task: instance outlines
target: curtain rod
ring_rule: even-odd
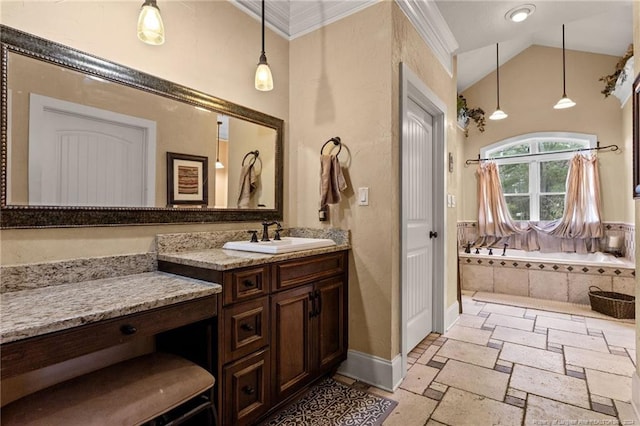
[[[588,148],[583,148],[571,150],[555,151],[541,153],[527,154],[509,156],[493,158],[480,158],[479,154],[477,159],[469,159],[465,161],[465,165],[477,164],[482,161],[497,160],[513,158],[517,158],[537,156],[550,155],[554,154],[572,152],[605,150],[616,151],[620,148],[615,144],[604,146],[600,146],[599,140],[596,147]]]

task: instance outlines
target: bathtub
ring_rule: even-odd
[[[635,296],[635,263],[625,258],[617,258],[607,253],[597,252],[583,255],[572,253],[551,253],[529,252],[507,248],[506,256],[502,256],[503,249],[493,249],[493,255],[488,255],[488,249],[482,248],[479,254],[475,254],[475,249],[470,253],[459,252],[459,261],[462,290],[491,292],[584,304],[589,304],[588,290],[593,285],[605,291],[614,291]]]

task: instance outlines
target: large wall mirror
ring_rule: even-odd
[[[88,226],[162,223],[203,223],[227,221],[283,220],[283,121],[279,119],[73,49],[5,26],[0,26],[0,40],[2,44],[2,161],[0,227],[5,228]]]

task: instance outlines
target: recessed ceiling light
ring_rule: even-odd
[[[508,11],[505,15],[505,19],[510,20],[514,22],[521,22],[527,19],[530,15],[534,13],[535,9],[535,5],[531,4],[524,4],[526,5],[521,5],[513,8]]]

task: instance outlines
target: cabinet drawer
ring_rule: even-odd
[[[37,369],[98,350],[130,341],[137,338],[153,335],[215,316],[217,311],[217,295],[201,298],[126,316],[77,327],[71,329],[9,343],[2,345],[1,365],[2,369],[1,377],[3,378]]]
[[[269,350],[267,349],[236,362],[224,368],[223,375],[223,400],[224,408],[222,425],[244,425],[251,424],[269,409],[270,402],[269,387],[270,376],[269,363]]]
[[[268,295],[270,291],[269,278],[269,265],[262,265],[257,267],[247,268],[224,273],[223,298],[225,305],[254,298],[261,296]]]
[[[272,266],[273,275],[272,280],[276,290],[287,288],[306,282],[312,281],[342,273],[346,270],[346,252],[337,252],[333,253],[325,254],[315,256],[277,263]]]
[[[228,307],[224,309],[224,323],[223,327],[224,339],[224,362],[226,363],[246,355],[267,345],[269,341],[269,329],[268,325],[269,319],[269,300],[267,296],[259,299]]]

